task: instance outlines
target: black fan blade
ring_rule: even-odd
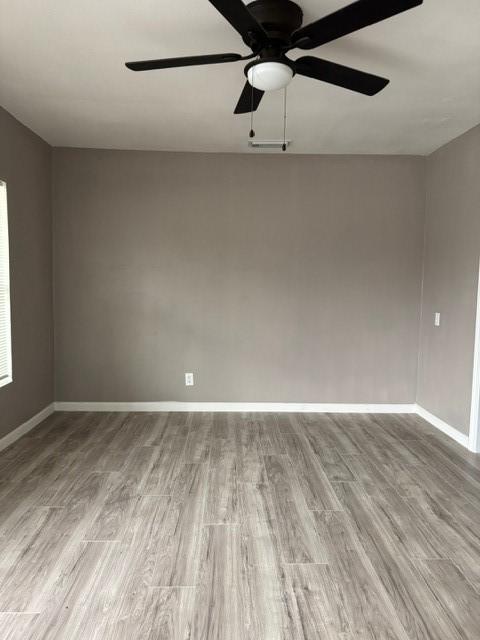
[[[329,15],[301,28],[293,34],[292,39],[294,46],[303,49],[311,49],[363,28],[391,17],[402,12],[422,4],[423,0],[357,0],[357,1]]]
[[[266,42],[268,37],[262,26],[258,22],[241,0],[209,0],[210,2],[234,28],[242,37],[247,46],[253,47],[258,43]]]
[[[249,113],[253,111],[256,111],[264,94],[264,91],[253,88],[248,81],[247,81],[234,111],[234,114],[238,114]],[[253,101],[252,98],[252,90],[253,92]]]
[[[372,96],[379,92],[389,83],[388,79],[373,75],[357,70],[324,60],[310,56],[305,56],[295,61],[295,65],[296,73],[354,91],[367,95]]]
[[[134,71],[140,71],[181,67],[188,66],[214,64],[232,62],[237,61],[242,59],[241,54],[229,53],[221,54],[183,57],[131,62],[125,63],[126,67]]]

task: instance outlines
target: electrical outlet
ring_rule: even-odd
[[[434,325],[435,327],[439,327],[440,325],[440,312],[435,312],[434,321]]]
[[[193,373],[185,373],[185,385],[188,386],[193,386],[194,384],[194,377]]]

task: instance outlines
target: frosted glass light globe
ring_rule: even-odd
[[[293,77],[293,71],[288,65],[278,62],[261,62],[248,69],[247,76],[250,85],[260,90],[267,91],[280,89],[286,87],[291,81]]]

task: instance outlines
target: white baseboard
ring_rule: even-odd
[[[469,435],[461,432],[436,416],[417,404],[415,408],[415,413],[424,419],[432,425],[447,435],[466,448],[469,449]]]
[[[166,412],[170,411],[189,412],[286,412],[303,413],[307,412],[322,413],[415,413],[415,404],[352,404],[330,403],[286,403],[252,402],[184,402],[165,401],[165,402],[59,402],[54,404],[57,411],[99,411],[112,412],[119,411],[126,412],[130,411],[139,412]]]
[[[52,403],[15,429],[2,438],[0,440],[0,451],[7,447],[31,430],[52,414],[54,413],[56,404]]]

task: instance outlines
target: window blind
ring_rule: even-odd
[[[10,293],[9,260],[8,223],[7,200],[7,187],[5,182],[0,181],[0,387],[11,381],[12,377],[11,339],[10,316]]]

